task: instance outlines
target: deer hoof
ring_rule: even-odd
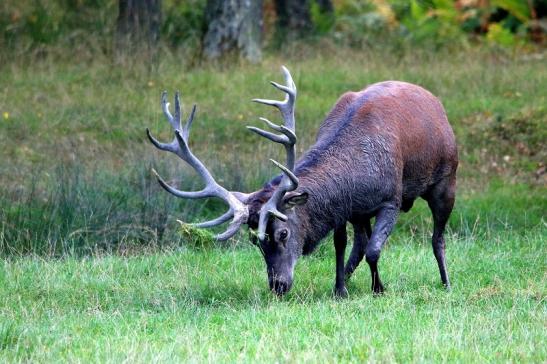
[[[336,298],[343,299],[348,298],[348,292],[345,286],[339,288],[335,287],[334,290],[334,295]]]
[[[384,291],[385,291],[384,286],[380,283],[375,286],[372,287],[373,295],[378,296],[383,295]]]

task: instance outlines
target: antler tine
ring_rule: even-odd
[[[149,129],[147,129],[147,133],[148,137],[154,146],[161,150],[168,151],[177,155],[187,163],[198,173],[205,183],[205,187],[199,191],[181,191],[171,186],[160,177],[154,169],[153,172],[156,176],[160,185],[168,192],[178,197],[193,199],[213,197],[218,197],[225,201],[229,206],[228,212],[213,220],[196,224],[193,226],[205,228],[219,225],[233,218],[232,222],[224,233],[216,235],[215,238],[220,241],[224,241],[236,234],[241,225],[247,221],[249,214],[248,207],[244,203],[248,195],[238,192],[230,192],[218,184],[205,166],[191,151],[188,144],[189,133],[193,122],[196,110],[195,104],[183,128],[181,122],[181,105],[178,91],[175,96],[175,113],[173,117],[169,110],[169,104],[167,101],[167,94],[164,90],[162,94],[162,107],[164,114],[174,130],[175,137],[171,143],[162,143],[153,137]]]
[[[192,108],[191,112],[184,127],[183,126],[182,134],[183,138],[187,141],[188,141],[190,131],[193,121],[197,107],[195,103]]]
[[[281,135],[276,134],[251,126],[246,127],[250,130],[270,140],[284,145],[287,152],[287,165],[291,170],[294,169],[295,151],[294,146],[297,140],[295,132],[295,120],[294,115],[297,90],[289,70],[283,65],[282,70],[285,76],[286,85],[281,85],[271,80],[271,84],[278,89],[286,93],[285,99],[282,101],[262,99],[253,99],[252,101],[276,107],[280,110],[284,121],[284,125],[277,125],[264,118],[259,118],[264,122],[272,129],[283,134]]]
[[[276,161],[272,159],[269,160],[277,166],[277,167],[281,169],[288,178],[288,179],[292,184],[294,186],[294,190],[298,185],[298,179],[294,174],[293,172],[288,169],[288,168]]]
[[[282,85],[274,81],[270,81],[271,84],[278,89],[286,93],[285,99],[283,101],[264,99],[253,99],[252,101],[276,107],[284,114],[290,114],[294,109],[294,104],[297,94],[297,90],[291,75],[287,68],[284,66],[282,66],[282,70],[285,76],[286,85]],[[294,123],[287,127],[294,129]]]
[[[197,199],[201,198],[212,197],[209,192],[206,188],[199,191],[191,191],[189,192],[185,191],[181,191],[171,186],[153,169],[152,170],[153,174],[155,175],[159,183],[165,190],[174,195],[181,198]]]
[[[231,219],[234,215],[234,214],[231,208],[229,211],[217,218],[212,220],[199,223],[195,223],[190,225],[199,228],[207,228],[219,225]]]
[[[176,145],[173,144],[175,143],[164,143],[160,142],[154,137],[152,135],[149,129],[150,128],[146,128],[146,132],[149,139],[153,145],[157,148],[161,150],[168,151],[175,153],[176,151]]]
[[[168,121],[175,130],[180,128],[180,103],[178,100],[178,91],[175,99],[176,103],[175,108],[179,110],[178,119],[176,118],[177,114],[178,113],[175,113],[175,117],[170,113],[169,108],[170,104],[167,100],[167,91],[163,91],[161,97],[161,99],[162,109],[165,116]]]
[[[179,91],[176,91],[175,96],[175,106],[174,123],[173,128],[176,130],[181,128],[181,110],[180,95]]]
[[[288,129],[285,125],[278,125],[271,122],[267,119],[261,117],[260,120],[264,122],[272,129],[282,133],[283,135],[279,135],[271,133],[259,128],[252,126],[247,126],[247,130],[248,129],[254,132],[275,142],[290,146],[296,143],[297,138],[293,130]]]
[[[161,178],[158,173],[154,170],[153,171],[159,183],[165,190],[178,197],[194,199],[212,197],[219,197],[226,201],[227,197],[225,196],[230,193],[216,183],[212,176],[205,166],[192,154],[187,144],[179,130],[175,130],[175,141],[169,144],[161,143],[159,142],[151,136],[150,132],[148,132],[150,139],[159,149],[169,151],[175,154],[192,166],[205,182],[206,184],[205,188],[199,191],[181,191],[171,186]]]
[[[280,132],[284,129],[281,126],[274,123],[273,123],[267,119],[263,117],[259,117],[259,120],[263,121],[265,123],[272,129],[276,131]]]
[[[297,90],[291,75],[288,69],[284,66],[281,66],[282,70],[284,74],[285,78],[286,85],[282,85],[274,81],[269,81],[273,86],[287,94],[284,101],[271,100],[263,99],[253,99],[253,101],[270,105],[275,106],[286,103],[292,99],[295,99],[297,94]]]
[[[171,123],[173,118],[169,110],[169,106],[170,104],[167,100],[167,91],[163,91],[161,95],[161,100],[162,110],[168,121]]]
[[[290,142],[289,138],[285,135],[280,135],[272,133],[256,127],[252,126],[247,126],[247,129],[254,132],[259,135],[264,137],[274,142],[286,145],[291,143]]]
[[[238,214],[236,213],[232,221],[229,225],[226,231],[222,233],[215,236],[215,239],[219,241],[224,241],[229,239],[236,234],[242,224],[246,223],[248,216],[248,212],[247,215],[242,214]]]
[[[277,125],[264,118],[259,118],[272,129],[282,134],[281,135],[269,132],[255,127],[249,126],[246,128],[270,140],[284,145],[286,150],[287,158],[286,167],[274,160],[270,160],[283,171],[283,177],[278,187],[267,202],[262,206],[259,218],[258,237],[261,241],[265,239],[267,225],[269,216],[274,216],[283,221],[287,221],[287,216],[280,211],[279,208],[284,195],[288,192],[296,189],[298,185],[298,179],[293,172],[295,165],[295,144],[297,140],[295,132],[295,119],[294,115],[297,90],[289,70],[284,66],[282,66],[286,85],[282,85],[272,81],[271,84],[281,91],[285,92],[286,95],[283,101],[260,99],[254,99],[252,101],[276,107],[280,110],[284,121],[284,125]]]

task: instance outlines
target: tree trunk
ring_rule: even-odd
[[[235,52],[240,54],[244,58],[252,62],[258,62],[261,58],[262,26],[263,22],[262,17],[262,0],[208,0],[206,8],[205,18],[207,29],[203,41],[203,53],[206,58],[211,59],[216,59],[230,52]]]
[[[161,16],[161,0],[119,0],[119,12],[117,20],[117,50],[123,52],[134,52],[147,51],[150,56],[153,53],[157,46],[160,34]]]
[[[309,0],[275,0],[275,4],[277,15],[277,30],[282,39],[288,38],[290,40],[302,37],[308,34],[312,30],[313,26],[311,19],[310,8],[310,4]]]

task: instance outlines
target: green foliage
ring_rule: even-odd
[[[400,36],[402,41],[411,45],[450,46],[461,46],[467,43],[469,33],[476,35],[484,31],[488,31],[487,39],[489,43],[498,44],[504,46],[513,46],[526,39],[531,19],[530,6],[526,1],[516,0],[468,3],[462,5],[450,0],[437,0],[385,1],[379,0],[367,2],[344,0],[337,3],[337,38],[344,39],[349,39],[352,45],[359,44],[351,39],[356,38],[361,40],[361,44],[372,45],[366,38],[371,38],[377,41],[386,41],[385,33],[391,33],[392,38],[387,44],[394,43],[393,38]]]
[[[419,44],[422,43],[437,45],[456,42],[460,44],[465,41],[464,33],[460,27],[458,20],[459,14],[456,9],[453,2],[449,0],[434,0],[429,4],[415,0],[411,0],[408,15],[401,17],[401,23],[403,26],[403,32],[411,41]]]
[[[531,16],[530,9],[530,2],[526,1],[518,0],[491,0],[491,6],[498,7],[505,10],[510,14],[514,16],[522,22],[525,23],[531,20]]]
[[[315,27],[315,31],[319,34],[323,35],[329,33],[333,28],[335,24],[335,17],[334,13],[322,12],[318,3],[316,2],[312,2],[310,11],[311,13],[312,21]]]
[[[209,231],[205,229],[199,229],[194,227],[179,220],[180,228],[180,233],[183,241],[185,241],[187,245],[199,249],[211,248],[214,244],[214,235]]]
[[[503,27],[503,25],[499,23],[493,23],[489,25],[489,26],[486,38],[489,42],[503,46],[513,46],[516,42],[516,38],[514,34],[507,28]]]
[[[349,46],[354,47],[374,46],[379,41],[384,46],[386,37],[391,32],[389,20],[382,14],[371,4],[367,2],[347,0],[337,4],[336,11],[336,21],[333,36],[336,41]]]
[[[23,42],[30,47],[36,47],[61,43],[72,45],[82,41],[86,43],[90,40],[97,37],[109,37],[112,33],[112,27],[116,17],[111,15],[116,13],[116,1],[110,0],[55,0],[51,1],[37,0],[25,0],[16,2],[6,2],[0,9],[0,30],[3,42],[10,47],[15,47],[18,42]]]
[[[4,7],[0,15],[0,23],[3,35],[3,41],[8,45],[12,45],[24,36],[29,37],[33,44],[49,43],[56,39],[59,34],[59,28],[61,21],[61,16],[52,17],[48,13],[54,13],[59,14],[59,10],[54,8],[50,3],[48,7],[44,6],[42,2],[37,1],[33,7],[25,9],[25,13],[22,14],[20,9],[15,7]]]

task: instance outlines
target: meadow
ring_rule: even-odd
[[[547,210],[545,163],[547,74],[544,52],[513,53],[476,49],[401,52],[350,50],[326,44],[320,47],[296,49],[268,57],[258,66],[241,63],[194,65],[180,61],[176,53],[166,54],[152,69],[131,61],[119,63],[102,58],[74,63],[56,59],[0,65],[0,361],[143,362],[187,361],[228,362],[341,362],[435,362],[440,361],[503,362],[546,362],[547,262],[545,214]],[[349,298],[341,301],[331,296],[334,279],[334,251],[329,237],[311,257],[302,258],[296,268],[294,289],[285,297],[279,299],[267,291],[266,271],[260,253],[249,244],[245,232],[225,246],[213,246],[182,232],[175,220],[194,221],[217,215],[224,207],[217,201],[179,201],[160,190],[149,170],[153,168],[182,188],[199,188],[200,180],[174,157],[158,153],[145,139],[146,126],[165,141],[172,136],[159,108],[159,92],[181,90],[186,111],[195,102],[199,107],[190,138],[192,149],[228,189],[254,191],[277,172],[267,159],[282,157],[282,149],[245,131],[245,125],[259,125],[258,116],[276,120],[275,112],[250,102],[253,97],[277,98],[278,94],[267,82],[281,79],[280,64],[290,68],[298,88],[297,114],[298,154],[312,143],[321,120],[342,93],[380,80],[397,79],[420,84],[441,98],[457,137],[460,155],[457,202],[447,232],[447,259],[453,287],[449,293],[442,288],[430,244],[432,225],[427,205],[422,201],[400,219],[383,252],[379,267],[388,292],[380,297],[372,297],[367,264],[359,268],[348,286]]]

